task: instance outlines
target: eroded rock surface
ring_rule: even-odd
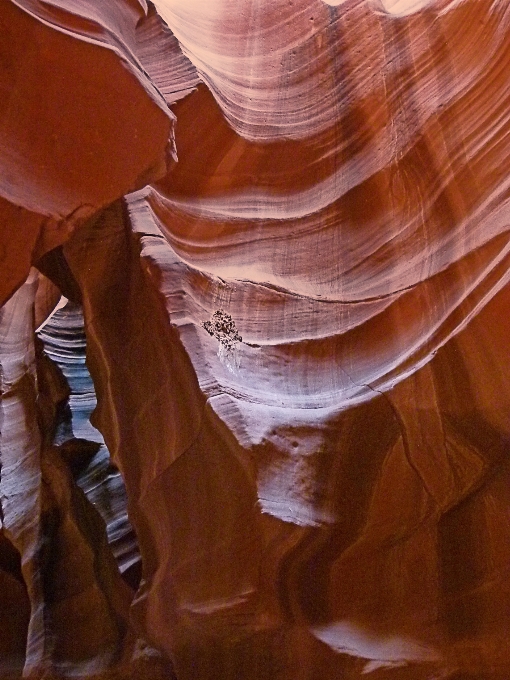
[[[321,680],[330,678],[506,680],[510,674],[509,383],[509,279],[510,6],[506,0],[209,0],[82,2],[25,0],[1,4],[0,20],[17,39],[1,45],[0,79],[13,73],[12,96],[22,114],[0,116],[0,141],[6,170],[0,183],[0,213],[5,256],[0,282],[4,300],[25,281],[31,262],[40,266],[2,308],[2,503],[5,533],[22,557],[6,547],[0,575],[14,585],[5,611],[19,598],[13,631],[0,649],[6,661],[66,673],[67,657],[135,673],[152,659],[172,659],[179,680]],[[51,400],[36,372],[33,314],[40,324],[56,303],[60,291],[83,309],[88,363],[98,402],[92,418],[124,480],[129,514],[142,558],[142,577],[135,599],[117,569],[98,515],[80,493],[57,450],[78,435],[52,405],[68,398],[68,387],[54,378]],[[46,651],[44,607],[55,608],[40,579],[49,578],[67,619],[91,633],[77,650],[56,620],[50,653]],[[102,567],[87,580],[96,595],[85,597],[86,559],[76,587],[88,606],[72,605],[69,559],[87,552]],[[40,535],[58,536],[59,523],[46,530],[45,507],[65,517],[61,562],[50,548],[39,565]],[[2,65],[26,52],[41,70],[28,94],[21,71]],[[45,103],[38,124],[49,132],[34,143],[27,129],[31,97]],[[52,68],[51,86],[70,93],[63,110],[45,88],[48,58],[75,54]],[[56,356],[66,348],[56,314],[45,331]],[[35,163],[18,140],[45,161]],[[113,503],[112,522],[126,511]],[[65,140],[54,148],[53,130]]]

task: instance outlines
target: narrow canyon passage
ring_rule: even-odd
[[[108,541],[124,579],[136,590],[141,576],[141,561],[136,538],[127,515],[127,500],[124,486],[120,473],[110,460],[110,456],[100,432],[91,425],[90,417],[96,405],[96,399],[92,380],[86,366],[86,341],[82,311],[80,305],[67,301],[63,307],[55,313],[37,334],[42,343],[45,357],[58,366],[69,388],[69,399],[57,407],[58,412],[53,443],[59,446],[59,452],[69,466],[75,480],[105,521]]]
[[[28,280],[2,309],[0,353],[2,388],[0,441],[2,530],[0,544],[0,565],[3,584],[2,614],[6,619],[6,629],[2,633],[0,677],[54,678],[71,673],[100,678],[113,665],[121,668],[119,677],[173,678],[170,662],[129,629],[129,608],[141,579],[142,567],[136,537],[128,519],[126,492],[118,469],[112,464],[101,434],[89,422],[96,403],[94,388],[86,364],[86,343],[81,305],[64,300],[35,334],[34,307],[50,283],[33,268]]]

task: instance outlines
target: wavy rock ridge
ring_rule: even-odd
[[[0,576],[12,585],[4,611],[20,603],[2,654],[7,668],[71,675],[163,673],[184,680],[315,680],[332,678],[505,680],[510,672],[509,503],[510,384],[507,376],[510,221],[507,162],[510,150],[510,6],[506,0],[175,0],[141,1],[5,0],[0,6],[0,89],[0,238],[3,265],[0,273],[1,489],[5,540],[0,546]],[[37,349],[33,329],[50,315],[61,293],[73,302],[45,325],[47,340],[62,357],[59,323],[74,325],[69,310],[83,308],[88,362],[98,401],[92,417],[122,478],[143,565],[140,585],[135,576],[136,548],[127,523],[119,551],[92,504],[106,516],[97,492],[82,496],[63,460],[62,409],[78,397]],[[124,492],[105,476],[97,487],[122,500]],[[124,500],[114,502],[108,522],[125,517]],[[85,557],[77,579],[68,576],[74,554]]]

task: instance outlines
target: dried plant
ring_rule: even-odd
[[[220,358],[232,372],[239,367],[239,357],[237,352],[238,344],[242,342],[242,337],[239,332],[231,315],[220,309],[219,308],[212,316],[210,320],[202,323],[203,328],[212,336],[216,338],[219,342],[218,355]]]

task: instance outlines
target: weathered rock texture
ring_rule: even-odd
[[[0,645],[6,672],[111,673],[171,677],[169,658],[179,680],[309,680],[370,678],[396,680],[506,680],[510,675],[510,435],[509,314],[510,5],[507,0],[160,0],[155,6],[142,0],[22,0],[0,2],[0,87],[0,244],[2,248],[0,331],[2,509],[5,537],[0,545],[0,577],[5,583],[0,622],[13,619]],[[109,450],[110,468],[87,419],[94,395],[66,372],[66,341],[79,342],[79,309],[83,309],[88,365],[98,400],[92,419]],[[34,331],[52,311],[61,293],[72,301],[40,330],[47,354],[34,341]],[[89,482],[100,455],[97,490]],[[124,488],[108,478],[121,472]],[[138,547],[142,562],[141,582],[137,577]]]

